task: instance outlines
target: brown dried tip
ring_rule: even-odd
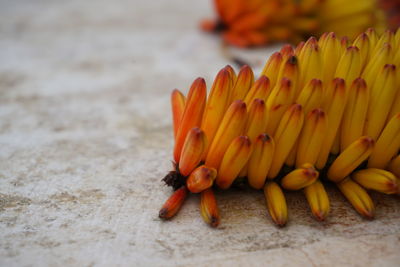
[[[264,133],[261,134],[256,138],[262,140],[264,142],[270,141],[271,139],[271,138],[268,134]]]
[[[187,196],[188,191],[185,186],[183,186],[177,190],[170,196],[162,207],[159,212],[159,218],[164,219],[166,220],[171,218],[177,214],[181,207]]]
[[[173,187],[174,190],[176,190],[186,184],[186,178],[180,174],[177,168],[177,166],[175,166],[175,170],[169,172],[162,180],[167,185]]]
[[[296,65],[298,61],[296,56],[290,56],[287,62],[290,64],[295,65]]]

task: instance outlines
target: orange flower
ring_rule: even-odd
[[[215,7],[218,17],[216,20],[204,20],[201,24],[201,28],[206,31],[216,32],[221,33],[223,40],[232,45],[241,47],[258,46],[277,41],[290,41],[296,43],[312,35],[319,35],[325,32],[334,31],[340,36],[345,36],[354,37],[369,27],[382,28],[386,26],[386,19],[382,9],[377,8],[378,6],[377,0],[355,0],[351,1],[343,0],[305,0],[301,1],[291,0],[214,0]],[[385,0],[379,0],[387,6],[392,6],[395,1]],[[390,21],[395,20],[399,20],[398,16],[393,16]]]

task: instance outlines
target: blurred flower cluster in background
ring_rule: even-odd
[[[339,36],[347,36],[351,39],[368,28],[373,27],[379,32],[387,28],[395,29],[399,26],[400,20],[399,14],[400,8],[400,2],[396,0],[306,0],[301,1],[295,0],[214,0],[217,17],[213,19],[206,19],[201,22],[201,28],[206,31],[218,33],[226,43],[240,47],[260,46],[275,42],[288,42],[297,43],[311,36],[319,36],[325,32],[334,32]]]
[[[400,25],[400,1],[398,0],[380,0],[380,7],[384,10],[387,17],[387,19],[388,27],[393,30],[397,29]]]

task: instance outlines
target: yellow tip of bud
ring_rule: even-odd
[[[251,104],[250,109],[248,113],[248,118],[246,124],[244,133],[249,137],[251,141],[254,141],[258,134],[259,135],[263,131],[266,125],[268,117],[267,118],[266,111],[265,101],[257,98],[256,97]]]
[[[175,139],[179,128],[182,117],[185,107],[185,101],[186,101],[185,97],[179,90],[175,89],[171,94],[171,102],[173,121],[174,135]]]
[[[347,176],[359,166],[362,162],[368,158],[371,153],[375,143],[373,139],[366,136],[362,136],[355,141],[346,148],[335,160],[330,167],[327,174],[328,179],[335,182],[339,182]]]
[[[314,183],[318,178],[319,174],[317,170],[310,164],[304,164],[302,167],[295,170],[291,172],[284,177],[281,182],[282,187],[288,190],[298,190],[308,186]]]
[[[206,137],[203,131],[200,128],[196,127],[190,130],[187,135],[182,149],[181,156],[179,162],[179,169],[180,173],[184,176],[188,176],[200,163],[203,152],[207,145]]]
[[[261,189],[264,184],[271,165],[274,153],[275,147],[275,143],[273,139],[267,134],[260,134],[256,139],[253,147],[253,151],[251,155],[247,166],[248,166],[247,174],[248,180],[250,186],[256,189]]]
[[[269,78],[265,76],[261,76],[253,85],[250,89],[245,98],[244,101],[246,105],[250,105],[253,100],[257,98],[264,100],[267,99],[271,91],[270,88],[270,82]]]
[[[293,104],[284,114],[280,122],[276,132],[274,136],[275,144],[275,152],[270,171],[269,170],[268,177],[271,178],[275,178],[278,174],[295,143],[300,133],[301,129],[303,125],[304,118],[303,109],[301,105],[297,104]]]
[[[270,56],[261,73],[261,75],[264,75],[268,77],[271,81],[271,87],[274,87],[277,81],[277,77],[278,75],[277,71],[280,67],[281,63],[283,59],[282,55],[280,52],[276,52]]]
[[[312,212],[315,218],[319,221],[324,221],[328,214],[330,209],[330,204],[328,196],[323,185],[320,181],[316,181],[316,182],[306,187],[304,190],[307,200],[310,206]]]
[[[174,150],[174,159],[176,163],[179,163],[181,153],[186,136],[190,129],[197,126],[200,126],[202,118],[206,100],[206,84],[204,78],[197,78],[192,84],[188,94],[184,111],[181,119],[179,128],[177,132],[175,145]]]
[[[294,51],[295,55],[298,56],[299,56],[299,55],[301,52],[305,44],[305,42],[303,41],[299,43],[296,47]]]
[[[209,166],[218,169],[225,153],[232,140],[242,133],[244,129],[247,117],[247,110],[246,105],[242,100],[237,100],[232,103],[228,109],[225,114],[213,140],[208,151],[207,156],[205,161],[207,166]]]
[[[268,210],[271,217],[275,224],[279,225],[277,226],[282,226],[286,225],[288,217],[287,206],[285,198],[283,193],[279,185],[274,182],[269,182],[265,185],[264,190],[265,197],[267,204]]]
[[[212,142],[213,139],[224,115],[226,110],[230,104],[229,99],[230,101],[231,90],[233,86],[232,75],[229,68],[225,67],[219,71],[214,80],[207,102],[202,120],[201,128],[203,129],[209,141]]]
[[[394,174],[400,179],[400,155],[398,155],[392,159],[389,164],[388,169],[388,170]]]
[[[344,180],[337,184],[338,187],[345,197],[350,202],[357,212],[366,218],[371,219],[374,217],[374,205],[371,198],[365,190],[360,186],[349,178],[345,178]]]
[[[240,70],[234,87],[233,86],[232,95],[229,102],[231,102],[235,100],[244,100],[245,97],[248,92],[252,86],[254,82],[254,75],[252,70],[248,65],[244,65]]]
[[[232,67],[233,66],[227,65],[223,68],[227,71],[228,71],[229,75],[233,82],[236,82],[236,78],[237,78],[235,71]]]
[[[352,177],[355,181],[365,188],[381,192],[387,194],[394,194],[399,191],[399,187],[398,180],[395,175],[388,171],[383,170],[374,168],[370,168],[355,172]]]
[[[220,166],[218,170],[218,175],[216,181],[217,184],[220,188],[225,189],[229,188],[242,169],[246,164],[251,154],[252,148],[250,139],[246,136],[239,136],[233,140],[227,149],[224,155]]]

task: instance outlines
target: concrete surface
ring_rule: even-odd
[[[192,196],[175,219],[169,222],[161,222],[157,216],[160,207],[171,191],[159,181],[170,168],[172,137],[169,94],[175,86],[186,92],[192,80],[198,76],[205,77],[209,85],[217,70],[229,62],[221,53],[217,38],[200,33],[197,29],[198,19],[212,15],[210,1],[161,0],[157,1],[102,1],[0,0],[0,266],[194,266],[201,265],[224,266],[285,266],[289,265],[306,266],[398,266],[400,259],[400,202],[398,198],[374,194],[377,210],[376,220],[370,221],[362,220],[335,189],[329,189],[332,201],[332,214],[326,223],[317,223],[311,217],[302,193],[289,193],[290,223],[282,230],[273,226],[267,213],[262,193],[245,190],[234,190],[217,194],[222,216],[221,228],[213,230],[200,219],[197,196]],[[258,68],[273,49],[251,51],[234,51]]]

